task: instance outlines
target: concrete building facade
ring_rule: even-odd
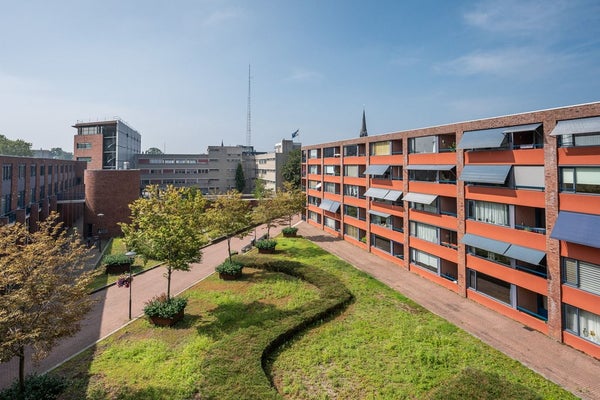
[[[282,169],[289,157],[291,151],[302,148],[300,143],[296,143],[292,140],[286,140],[284,138],[281,142],[276,144],[273,152],[256,155],[255,159],[256,169],[256,178],[265,181],[265,189],[275,191],[279,190],[282,186],[284,180],[282,174]]]
[[[128,169],[133,160],[134,155],[141,152],[141,134],[132,128],[119,118],[113,120],[90,122],[79,122],[72,126],[77,129],[77,133],[74,138],[74,159],[80,161],[86,161],[88,164],[88,169],[107,169],[111,170],[120,169]]]
[[[600,359],[600,228],[600,139],[600,103],[580,105],[351,139],[302,147],[302,177],[307,196],[306,218],[309,223],[449,289],[458,295],[469,298],[590,355]]]

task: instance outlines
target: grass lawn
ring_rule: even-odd
[[[352,399],[575,399],[573,395],[457,328],[309,242],[299,238],[278,238],[278,252],[274,255],[247,254],[236,258],[248,266],[241,281],[220,281],[214,274],[185,293],[189,300],[185,319],[173,328],[153,328],[143,317],[52,372],[73,379],[62,399],[187,399],[192,398],[211,399]]]
[[[104,267],[101,262],[94,274],[94,278],[89,288],[92,291],[102,288],[116,282],[120,274],[106,274]],[[160,262],[155,260],[149,260],[145,265],[141,256],[136,256],[132,268],[132,273],[136,274],[154,267],[160,264]],[[127,252],[125,244],[121,238],[113,238],[107,246],[109,247],[105,252],[106,255],[111,254],[123,254]]]

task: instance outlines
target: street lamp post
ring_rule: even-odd
[[[132,318],[132,265],[134,261],[136,254],[137,253],[133,251],[129,251],[124,254],[130,258],[129,271],[129,320],[133,319]]]

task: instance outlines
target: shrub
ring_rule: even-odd
[[[242,265],[235,262],[231,261],[227,258],[223,263],[219,265],[215,268],[216,272],[231,275],[237,275],[241,273],[243,267]]]
[[[130,264],[132,259],[128,256],[124,254],[110,254],[103,257],[102,263],[105,265],[113,265]]]
[[[25,378],[25,389],[23,399],[26,400],[52,400],[57,399],[62,391],[67,387],[67,383],[65,379],[60,377],[45,374],[43,375],[31,375]],[[1,391],[0,392],[0,400],[7,400],[18,399],[18,382],[16,382],[10,387]]]
[[[285,235],[294,235],[297,233],[298,229],[297,227],[286,227],[282,229],[282,233]]]
[[[171,318],[184,310],[187,304],[187,299],[180,297],[172,297],[168,299],[164,293],[159,296],[156,296],[149,301],[145,303],[144,312],[146,316],[151,317]]]
[[[277,243],[277,241],[273,239],[261,239],[263,240],[259,240],[255,243],[255,247],[259,249],[267,250],[271,250],[275,248]]]

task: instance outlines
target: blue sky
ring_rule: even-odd
[[[596,0],[396,1],[226,1],[156,1],[97,0],[0,1],[0,133],[12,139],[20,138],[33,143],[33,148],[61,147],[73,151],[73,123],[119,116],[142,133],[142,150],[155,146],[172,153],[203,153],[208,145],[246,143],[248,64],[252,64],[252,143],[258,150],[271,151],[274,144],[299,129],[303,145],[358,137],[364,105],[370,135],[600,100],[600,2]]]

